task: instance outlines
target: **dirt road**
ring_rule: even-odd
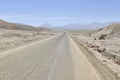
[[[0,80],[100,80],[99,76],[94,68],[88,60],[83,51],[79,49],[70,37],[66,34],[62,34],[50,39],[48,39],[44,41],[40,41],[21,47],[11,50],[1,53],[0,54]]]

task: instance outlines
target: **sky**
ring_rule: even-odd
[[[27,24],[32,25],[38,26],[44,24],[48,23],[54,25],[54,26],[58,26],[67,24],[72,23],[94,23],[99,22],[97,23],[115,22],[120,22],[120,0],[0,0],[0,19],[2,19],[10,22],[19,23]]]

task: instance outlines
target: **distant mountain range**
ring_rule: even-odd
[[[56,27],[52,27],[52,29],[55,29],[60,30],[58,29],[63,30],[93,30],[105,27],[112,24],[117,23],[115,22],[112,22],[108,23],[98,23],[84,24],[79,24],[81,23],[75,24],[69,24],[62,26]]]
[[[91,30],[96,29],[103,28],[107,26],[115,23],[116,22],[104,23],[98,23],[84,24],[79,24],[81,23],[75,24],[68,24],[63,26],[59,26],[55,27],[48,23],[44,24],[39,27],[36,27],[28,25],[20,24],[16,23],[12,23],[2,20],[0,20],[0,29],[8,29],[23,30],[35,30],[40,31],[40,30],[44,31],[57,30]]]

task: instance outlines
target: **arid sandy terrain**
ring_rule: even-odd
[[[31,41],[38,40],[38,39],[40,40],[50,37],[54,36],[56,32],[48,29],[47,28],[37,27],[30,26],[26,25],[18,24],[10,23],[3,20],[0,20],[0,50],[8,48],[10,48],[20,45],[27,43]]]
[[[46,28],[39,28],[37,31],[36,28],[32,27],[33,29],[30,28],[25,26],[21,25],[19,27],[15,25],[14,28],[12,23],[6,23],[5,21],[1,21],[0,38],[0,50],[4,50],[5,51],[1,51],[0,58],[0,80],[46,80],[81,80],[79,79],[86,80],[100,80],[100,78],[96,72],[94,68],[84,55],[82,50],[79,49],[70,36],[69,33],[63,32],[53,31]],[[7,48],[11,48],[9,49],[7,51]],[[26,45],[21,45],[24,44]]]
[[[39,40],[37,39],[41,40],[46,38],[51,37],[55,35],[54,32],[40,31],[26,31],[18,30],[14,30],[0,29],[0,49],[3,49],[16,46],[26,43],[31,42],[29,41]]]
[[[0,21],[2,22],[0,28],[0,51],[1,49],[0,58],[0,80],[115,80],[119,78],[119,69],[120,71],[119,64],[119,47],[118,41],[120,40],[116,33],[116,31],[118,35],[119,31],[120,30],[116,29],[116,24],[103,29],[91,31],[86,30],[78,31],[56,31],[52,30],[42,27],[37,28],[35,27],[24,25],[20,25],[11,23],[8,23],[4,21]],[[15,26],[11,28],[14,24]],[[117,23],[117,27],[118,29],[118,24]],[[6,28],[3,26],[7,26]],[[115,37],[112,35],[116,35]]]
[[[87,31],[81,30],[83,31],[73,31],[71,32],[72,36],[74,36],[77,40],[78,38],[79,43],[88,48],[102,63],[107,65],[110,69],[116,73],[118,74],[116,75],[120,75],[119,72],[120,74],[120,24],[115,24],[111,25],[102,29],[90,31],[85,30]]]

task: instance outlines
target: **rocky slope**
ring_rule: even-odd
[[[29,30],[34,31],[32,30],[37,31],[52,31],[48,28],[42,27],[36,27],[28,25],[21,24],[13,23],[8,22],[3,20],[0,20],[0,29],[6,29],[19,30]]]
[[[120,38],[120,23],[116,23],[116,24],[109,25],[109,26],[102,29],[96,30],[93,34],[92,32],[92,36],[96,37],[100,37],[102,34],[106,34],[107,36],[105,37],[109,39],[110,37],[110,39],[113,38]]]
[[[107,65],[113,70],[117,72],[119,71],[120,73],[120,23],[115,23],[117,24],[113,24],[101,29],[90,32],[89,31],[87,32],[83,31],[82,33],[81,31],[75,32],[71,32],[71,34],[79,40],[81,44],[85,46],[89,49],[94,51],[96,54],[94,55],[99,56],[101,57],[97,57],[103,62],[107,64],[105,65]],[[83,33],[87,33],[87,35],[85,34]]]
[[[80,43],[81,44],[83,45],[94,54],[94,57],[95,55],[97,59],[101,61],[101,63],[105,64],[107,66],[118,76],[120,76],[120,23],[118,23],[116,24],[110,25],[104,28],[90,32],[88,31],[89,32],[82,31],[84,32],[79,31],[75,32],[71,32],[72,36],[77,39]],[[87,35],[85,34],[83,33],[87,33]],[[105,35],[107,36],[102,36]]]

